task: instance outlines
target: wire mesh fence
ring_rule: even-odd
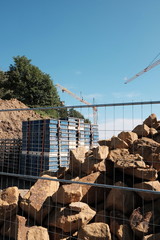
[[[84,115],[85,119],[80,119],[69,115],[65,118],[48,119],[37,116],[28,120],[23,112],[36,111],[41,109],[6,109],[0,110],[1,124],[1,130],[3,137],[0,141],[0,179],[1,183],[0,206],[0,239],[33,239],[66,240],[106,239],[110,240],[123,239],[145,240],[160,239],[160,123],[159,102],[135,102],[131,103],[123,103],[82,106],[56,107],[54,111],[74,109]],[[11,125],[14,113],[19,116],[12,128],[5,128]],[[93,107],[97,107],[97,124],[94,124]],[[7,112],[7,118],[4,122],[4,116]],[[19,118],[22,112],[24,118]],[[45,108],[45,111],[50,110],[52,108]],[[11,138],[7,138],[11,131]],[[15,132],[17,139],[13,138]]]

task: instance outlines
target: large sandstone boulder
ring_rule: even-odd
[[[156,152],[157,153],[159,152],[160,154],[160,144],[155,141],[154,140],[149,138],[143,137],[143,138],[136,140],[132,145],[130,151],[131,149],[131,152],[140,154],[143,158],[145,162],[146,161],[147,162],[149,155]]]
[[[86,157],[84,162],[81,167],[82,172],[86,174],[87,175],[88,175],[94,172],[101,171],[99,172],[104,172],[106,169],[105,160],[101,160],[97,159],[94,157],[92,156],[94,155],[91,155]]]
[[[109,215],[109,211],[108,211],[105,209],[101,210],[100,210],[96,212],[95,218],[95,222],[101,222],[109,224],[110,219]]]
[[[124,240],[124,239],[128,240],[132,240],[133,239],[133,235],[132,231],[130,227],[128,218],[120,212],[118,211],[111,211],[110,216],[110,229],[113,234],[116,235],[119,240]]]
[[[160,170],[160,143],[157,142],[152,139],[143,137],[144,138],[139,139],[136,141],[134,143],[131,147],[131,152],[137,153],[141,155],[146,163],[147,163],[154,168],[159,172]]]
[[[150,165],[154,167],[152,168],[155,168],[159,173],[160,171],[160,153],[154,152],[153,152],[149,154],[146,160],[146,162]],[[159,152],[159,149],[158,150]]]
[[[154,234],[150,234],[143,237],[143,240],[159,240],[160,238],[160,233],[156,233]]]
[[[58,206],[50,213],[49,217],[50,218],[45,221],[45,224],[50,226],[52,227],[56,227],[61,229],[65,232],[74,232],[78,230],[84,225],[85,225],[95,216],[96,212],[89,207],[86,203],[80,202],[73,202],[66,207],[58,207]]]
[[[143,123],[147,125],[148,127],[153,128],[151,127],[155,128],[157,125],[157,118],[156,114],[152,113],[154,114],[152,114],[148,117],[145,119]]]
[[[111,189],[105,189],[102,187],[97,187],[89,185],[90,184],[89,183],[106,184],[112,184],[112,182],[109,178],[105,176],[105,173],[98,172],[94,172],[96,173],[93,173],[84,177],[79,180],[80,182],[84,182],[88,183],[86,186],[86,184],[82,184],[81,186],[82,190],[82,197],[81,201],[86,203],[89,204],[96,204],[104,200],[105,199],[107,194],[110,190]]]
[[[58,178],[47,176],[49,175],[45,175],[42,177],[46,177],[52,180],[38,179],[38,180],[30,189],[21,201],[20,203],[20,207],[29,215],[37,221],[37,223],[41,224],[46,215],[49,213],[51,206],[51,198],[57,191],[59,187],[59,183],[60,182],[56,181],[53,180]]]
[[[149,135],[150,131],[150,128],[145,124],[141,124],[143,125],[139,125],[135,127],[132,131],[137,134],[139,138],[141,137],[145,137]]]
[[[126,142],[128,145],[133,144],[134,141],[138,139],[138,135],[136,133],[132,132],[128,132],[122,131],[122,132],[118,134],[118,137]]]
[[[131,166],[135,166],[137,165],[139,167],[145,167],[145,163],[143,161],[143,157],[142,157],[138,154],[129,154],[131,153],[127,150],[129,149],[114,149],[116,150],[112,150],[109,152],[108,159],[110,160],[114,163],[117,163],[119,161],[126,163],[125,166],[129,165],[129,163],[131,168]]]
[[[26,240],[50,240],[49,237],[48,230],[46,228],[39,226],[35,226],[28,228],[28,230],[26,234]]]
[[[160,232],[156,230],[159,230],[160,222],[160,199],[159,199],[152,201],[148,202],[144,202],[142,206],[141,207],[141,211],[142,215],[146,214],[151,213],[152,215],[149,222],[149,227],[148,234],[158,232]]]
[[[19,197],[21,200],[28,191],[28,189],[19,189]]]
[[[144,235],[148,234],[150,221],[151,221],[152,215],[153,213],[150,211],[144,212],[144,210],[139,208],[138,208],[134,210],[130,217],[130,223],[131,227],[134,232],[134,233],[137,237],[141,239]]]
[[[148,180],[152,181],[156,180],[158,176],[157,172],[158,171],[153,168],[154,167],[149,167],[147,164],[146,167],[147,168],[135,168],[134,170],[128,169],[126,170],[126,174],[128,174],[136,177],[143,180]]]
[[[118,187],[117,188],[113,188],[109,193],[106,200],[106,208],[107,210],[111,210],[115,209],[115,210],[123,212],[125,214],[130,214],[137,205],[138,201],[136,194],[134,192],[123,189],[123,188],[127,187],[127,185],[121,182],[118,182],[114,185]]]
[[[73,176],[81,176],[88,175],[92,173],[97,171],[101,171],[101,172],[106,170],[105,161],[105,159],[108,155],[108,147],[104,146],[100,146],[96,148],[94,148],[91,150],[87,151],[85,147],[79,147],[74,150],[71,151],[70,163],[69,168]],[[97,154],[97,159],[96,157]]]
[[[160,182],[158,181],[151,181],[147,182],[144,182],[138,183],[133,186],[136,188],[143,189],[152,191],[153,193],[148,192],[150,193],[148,193],[144,191],[138,191],[137,194],[143,199],[146,201],[150,201],[160,198]],[[157,192],[158,194],[155,193]]]
[[[158,133],[154,134],[152,138],[154,138],[152,139],[158,143],[160,143],[160,130],[159,128]],[[160,123],[158,124],[160,125]],[[158,127],[160,128],[160,126]]]
[[[82,188],[80,184],[76,184],[72,183],[74,184],[69,184],[63,185],[59,188],[56,194],[54,194],[52,198],[53,202],[60,203],[65,205],[70,203],[73,202],[77,202],[81,200],[83,195],[82,194]]]
[[[119,170],[123,171],[123,173],[139,178],[149,180],[156,180],[157,176],[158,178],[157,171],[152,167],[151,167],[144,162],[142,157],[138,154],[130,154],[128,150],[126,149],[114,149],[116,150],[111,150],[108,156],[108,160],[110,160],[114,163],[114,167],[119,169]]]
[[[111,140],[112,139],[105,139],[103,140],[99,140],[98,143],[100,146],[108,146],[110,150]]]
[[[17,212],[18,208],[19,192],[18,188],[16,187],[9,187],[5,189],[0,193],[0,224],[7,220],[7,219],[12,217],[12,215],[13,215]]]
[[[8,237],[12,239],[19,240],[49,240],[48,230],[47,229],[40,226],[34,226],[30,227],[26,226],[26,221],[28,220],[24,217],[17,215],[13,215],[10,220],[5,222],[5,223],[2,228],[1,227],[0,234],[4,237]]]
[[[158,130],[159,132],[160,128],[160,120],[158,120],[156,126],[154,126],[156,130]]]
[[[29,228],[25,226],[27,219],[24,217],[17,215],[15,215],[11,217],[9,221],[6,221],[2,228],[1,227],[0,234],[6,237],[8,237],[12,239],[21,240],[26,240],[26,234],[28,229]]]
[[[111,240],[111,235],[110,230],[108,224],[104,223],[96,222],[95,223],[91,223],[82,227],[79,231],[78,234],[78,239],[85,240]]]
[[[52,198],[53,202],[60,203],[65,205],[70,203],[72,202],[76,202],[81,201],[86,203],[89,204],[97,203],[104,200],[108,191],[102,187],[97,187],[90,185],[89,185],[89,183],[108,184],[112,184],[112,181],[102,173],[100,172],[95,172],[77,180],[77,181],[81,182],[88,183],[88,184],[81,184],[75,183],[62,185],[58,190],[53,196]]]
[[[73,175],[77,176],[81,176],[82,174],[81,170],[82,168],[82,164],[83,164],[85,160],[85,156],[87,152],[87,151],[86,147],[80,146],[82,147],[79,147],[75,149],[70,151],[70,161],[69,168],[72,174]]]
[[[154,136],[155,135],[159,132],[154,128],[150,128],[150,129],[149,135],[152,139]]]
[[[118,149],[122,148],[125,149],[123,148],[128,148],[129,147],[127,143],[125,141],[118,137],[113,136],[111,139],[111,149],[113,149],[120,148]]]
[[[109,152],[109,148],[106,146],[99,146],[95,148],[93,148],[93,157],[97,159],[102,160],[107,158]]]

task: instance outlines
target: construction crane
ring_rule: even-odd
[[[60,85],[61,84],[56,84],[55,86],[60,88],[62,91],[62,92],[66,92],[67,93],[76,99],[83,103],[87,105],[92,105],[92,104],[86,101],[82,98],[81,98],[66,88]],[[94,124],[97,124],[97,108],[95,107],[93,107],[93,120]]]
[[[136,78],[140,76],[146,72],[150,70],[156,66],[160,64],[160,59],[155,62],[151,64],[147,67],[132,77],[126,81],[125,80],[125,84],[126,84],[132,81]]]

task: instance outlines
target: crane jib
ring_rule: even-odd
[[[159,64],[160,64],[160,59],[158,60],[144,69],[135,75],[131,78],[126,81],[125,80],[125,84],[129,83],[130,82],[144,73],[150,70]]]

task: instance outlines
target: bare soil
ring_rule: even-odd
[[[32,120],[41,119],[41,116],[34,111],[32,110],[22,111],[18,110],[16,111],[4,111],[0,112],[0,139],[13,139],[22,138],[22,121]],[[6,100],[4,100],[0,99],[0,110],[15,109],[21,109],[28,108],[26,105],[16,99]]]

